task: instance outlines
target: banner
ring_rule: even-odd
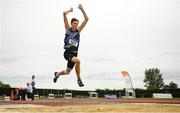
[[[122,71],[122,75],[124,79],[126,85],[126,89],[130,89],[128,90],[133,89],[133,86],[129,73],[125,71]]]

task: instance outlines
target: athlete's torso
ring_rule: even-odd
[[[67,30],[65,35],[64,44],[64,48],[65,50],[74,51],[78,51],[80,40],[80,35],[78,30],[74,31],[73,32],[71,28]]]

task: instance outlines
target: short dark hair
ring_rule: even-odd
[[[79,20],[75,18],[72,18],[71,21],[72,24],[74,21],[78,21],[79,23]]]

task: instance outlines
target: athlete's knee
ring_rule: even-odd
[[[66,69],[65,72],[66,75],[69,75],[71,71],[71,69]]]
[[[80,65],[80,63],[81,63],[79,59],[77,58],[75,63],[76,65]]]
[[[81,64],[80,63],[80,59],[76,57],[73,57],[72,62],[73,62],[77,65]]]
[[[65,71],[65,74],[68,75],[70,74],[70,71]]]

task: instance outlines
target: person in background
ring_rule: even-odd
[[[34,100],[33,95],[32,97],[33,93],[33,89],[31,84],[29,83],[27,83],[27,97],[30,98],[31,98],[32,102]]]
[[[16,93],[15,94],[14,100],[20,100],[20,96],[19,89],[17,87],[15,90]]]
[[[35,90],[35,75],[32,75],[32,79],[31,83],[33,91],[32,94],[33,101],[34,100],[34,96],[36,88]]]

